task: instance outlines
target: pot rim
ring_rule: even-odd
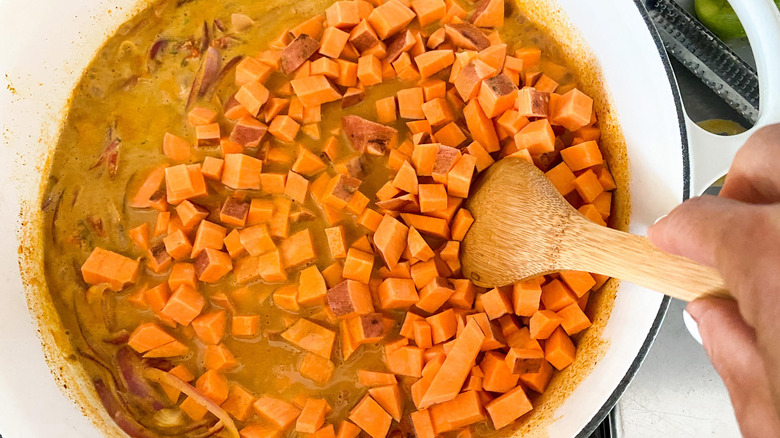
[[[690,187],[690,163],[688,133],[686,127],[685,111],[671,63],[659,33],[654,24],[642,0],[633,0],[638,11],[645,23],[652,39],[657,49],[672,92],[677,113],[678,125],[680,130],[682,167],[683,173],[683,193],[681,202],[689,199]],[[662,301],[659,310],[647,336],[644,341],[638,353],[625,374],[614,390],[592,418],[575,437],[577,438],[588,438],[611,412],[626,389],[637,373],[648,353],[660,329],[671,301],[671,297],[665,296]],[[612,433],[616,427],[613,423]]]

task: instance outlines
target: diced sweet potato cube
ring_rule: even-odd
[[[230,141],[237,143],[246,148],[253,148],[258,146],[268,130],[267,126],[256,119],[252,117],[244,117],[235,125],[229,137]]]
[[[270,94],[269,90],[259,82],[253,81],[242,85],[238,92],[235,94],[235,98],[246,110],[251,116],[258,116],[261,110],[267,101]]]
[[[359,345],[378,342],[384,337],[386,333],[384,325],[384,321],[381,314],[375,313],[371,313],[366,315],[357,315],[353,317],[345,319],[347,328],[355,342]]]
[[[454,23],[446,24],[445,28],[447,36],[456,46],[468,50],[475,50],[480,51],[485,49],[490,46],[490,41],[484,33],[479,28],[469,23],[463,22],[461,23]]]
[[[349,34],[335,27],[328,26],[324,31],[319,50],[319,53],[330,58],[338,58],[341,54],[349,38]]]
[[[296,420],[300,414],[301,410],[294,405],[286,401],[263,395],[257,399],[253,406],[256,412],[262,417],[276,426],[279,430],[287,430]]]
[[[539,372],[544,361],[544,352],[534,349],[510,348],[505,360],[510,371],[514,374],[519,374],[519,375]]]
[[[108,284],[109,288],[114,291],[119,291],[129,284],[135,282],[138,272],[139,262],[128,258],[108,250],[96,247],[82,266],[81,270],[84,281],[88,284],[94,285],[104,283]]]
[[[229,187],[236,189],[245,189],[260,190],[260,177],[262,170],[262,161],[250,156],[243,154],[226,154],[224,160],[224,168],[222,178],[222,183]]]
[[[398,0],[391,0],[372,10],[368,18],[368,21],[376,32],[380,39],[384,40],[406,28],[412,21],[415,17],[415,13]]]
[[[349,28],[355,26],[360,22],[360,18],[357,3],[353,1],[338,1],[326,9],[325,14],[329,26],[334,26],[338,28]]]
[[[319,41],[306,34],[302,34],[297,37],[281,52],[280,65],[282,72],[288,75],[296,70],[315,53],[319,48]]]
[[[312,261],[316,259],[316,253],[313,245],[311,233],[309,229],[304,229],[286,239],[282,243],[281,248],[284,265],[289,268],[295,267],[308,262]]]
[[[593,99],[575,88],[558,98],[555,104],[550,106],[550,118],[553,123],[563,126],[570,131],[575,131],[589,124],[593,110]]]
[[[372,313],[374,310],[372,302],[371,293],[367,285],[353,280],[346,280],[327,290],[327,299],[328,305],[332,312],[338,317],[344,319],[359,315],[366,315]]]
[[[325,358],[330,357],[335,337],[335,332],[312,322],[302,318],[281,334],[282,338],[302,349],[306,350]]]
[[[347,253],[347,257],[344,264],[344,270],[343,274],[344,278],[355,280],[367,284],[369,283],[371,273],[373,269],[374,258],[373,254],[366,253],[355,248],[350,248]]]
[[[418,302],[419,297],[413,280],[409,279],[393,278],[386,278],[379,287],[378,292],[382,309],[407,309]]]
[[[322,104],[335,101],[341,98],[341,94],[338,91],[328,80],[324,75],[316,75],[303,78],[292,79],[291,83],[293,89],[303,105],[308,108],[315,107]]]
[[[331,379],[335,370],[335,366],[333,362],[318,355],[306,352],[298,366],[298,369],[301,375],[321,385],[327,384]]]
[[[143,353],[177,341],[163,329],[154,323],[143,323],[136,328],[130,335],[128,342],[129,346],[139,353]]]
[[[368,394],[350,411],[349,419],[355,423],[369,435],[373,438],[384,438],[389,430],[393,418],[372,398]],[[398,0],[391,0],[394,2]]]
[[[171,296],[165,306],[161,311],[161,313],[176,322],[183,325],[188,325],[198,316],[205,305],[205,299],[194,287],[185,284],[180,286]]]
[[[365,151],[377,155],[383,155],[387,150],[395,145],[398,133],[396,129],[373,122],[354,115],[342,116],[342,127],[353,149],[357,152],[362,153]]]
[[[235,198],[227,198],[224,203],[220,211],[220,221],[224,224],[239,227],[243,227],[246,223],[249,212],[250,206],[247,202],[242,201]]]
[[[213,283],[218,281],[223,278],[226,274],[232,270],[232,259],[228,254],[218,250],[210,248],[205,248],[195,260],[195,269],[199,280],[208,283]]]
[[[419,292],[420,299],[416,304],[417,307],[429,313],[433,313],[447,301],[454,292],[454,287],[448,279],[440,277],[436,277],[422,289]]]
[[[411,0],[411,6],[417,15],[417,18],[421,26],[424,27],[436,21],[444,18],[446,13],[446,3],[442,0]]]
[[[518,386],[499,397],[486,404],[486,410],[495,428],[499,429],[508,425],[526,413],[530,411],[533,407],[521,386]]]
[[[393,269],[400,258],[406,246],[408,228],[396,219],[389,215],[385,215],[374,235],[374,243],[379,253],[382,257],[389,269]]]
[[[547,119],[542,119],[529,123],[514,136],[514,140],[518,149],[527,149],[531,155],[535,155],[554,151],[555,136],[551,126]]]
[[[497,117],[514,106],[518,90],[516,86],[509,77],[503,74],[484,80],[481,85],[479,95],[479,102],[481,107],[489,118]]]

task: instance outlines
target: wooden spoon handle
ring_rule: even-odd
[[[583,218],[574,219],[572,230],[563,238],[568,241],[562,247],[572,249],[561,255],[561,264],[571,265],[573,270],[583,270],[622,279],[685,301],[692,301],[699,298],[709,297],[732,298],[729,293],[719,272],[685,257],[669,254],[657,248],[646,238],[615,230],[595,224]]]

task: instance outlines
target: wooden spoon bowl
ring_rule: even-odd
[[[688,301],[704,296],[730,297],[721,277],[716,270],[699,264],[687,258],[666,253],[653,246],[646,238],[604,227],[589,220],[570,205],[540,170],[524,159],[507,157],[490,167],[477,183],[466,207],[476,219],[462,243],[461,263],[464,275],[477,285],[484,287],[499,287],[538,276],[564,270],[587,271],[621,279]]]

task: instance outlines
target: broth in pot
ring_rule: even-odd
[[[51,295],[76,351],[110,416],[131,436],[279,436],[300,433],[339,437],[403,435],[498,436],[516,428],[540,402],[554,374],[575,362],[577,341],[591,324],[593,309],[587,302],[609,279],[583,272],[564,272],[493,290],[480,290],[460,275],[459,246],[473,219],[461,206],[478,174],[497,160],[510,155],[533,161],[582,214],[605,226],[610,222],[615,184],[600,146],[601,131],[592,98],[581,90],[581,75],[569,68],[558,47],[510,2],[485,0],[475,5],[444,0],[292,2],[270,9],[266,2],[182,0],[156,3],[130,21],[102,47],[77,87],[52,162],[45,201],[45,272]]]

